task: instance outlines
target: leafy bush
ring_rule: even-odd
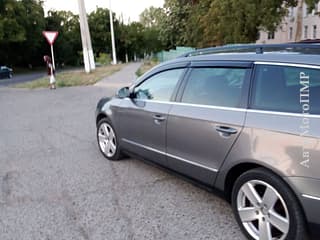
[[[136,75],[139,77],[155,66],[160,63],[157,61],[145,61],[136,72]]]
[[[96,60],[97,62],[103,65],[110,64],[111,60],[112,62],[110,55],[111,54],[102,53],[101,52]]]

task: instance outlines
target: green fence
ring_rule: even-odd
[[[194,51],[195,50],[194,48],[186,47],[176,47],[176,49],[175,50],[165,51],[160,52],[154,55],[160,62],[163,62],[174,59],[188,52]]]

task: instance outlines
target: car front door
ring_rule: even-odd
[[[244,124],[246,113],[245,105],[247,104],[248,95],[251,71],[251,63],[226,63],[222,64],[210,63],[193,63],[189,72],[188,77],[178,96],[181,99],[173,105],[170,111],[167,126],[167,154],[169,167],[177,171],[208,184],[212,185],[219,169],[232,146],[241,132]]]
[[[135,87],[131,98],[123,99],[121,107],[118,111],[120,115],[120,129],[121,143],[123,147],[131,152],[139,155],[163,165],[167,163],[165,152],[166,128],[168,113],[172,105],[170,101],[176,90],[178,84],[181,80],[185,72],[185,68],[175,68],[173,69],[167,69],[153,75],[142,82]]]

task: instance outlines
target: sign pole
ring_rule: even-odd
[[[53,44],[51,44],[51,52],[52,60],[53,68],[55,71],[55,64],[54,55],[53,48]]]
[[[47,40],[51,48],[51,52],[52,64],[54,70],[55,68],[54,53],[53,49],[53,45],[58,35],[58,32],[56,31],[43,31],[42,33],[43,35]]]

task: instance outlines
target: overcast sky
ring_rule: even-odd
[[[149,6],[162,7],[165,0],[112,0],[112,9],[116,14],[118,18],[122,13],[126,23],[130,17],[130,21],[138,21],[140,13],[146,8],[151,7]],[[51,9],[58,10],[69,10],[77,14],[78,14],[78,0],[44,0],[44,6],[46,12]],[[97,6],[106,8],[105,7],[109,8],[109,0],[85,0],[86,10],[88,13],[95,10]]]

